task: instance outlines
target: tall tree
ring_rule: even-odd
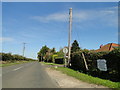
[[[49,50],[49,49],[46,45],[42,47],[38,53],[38,58],[40,61],[42,57],[43,58]]]
[[[55,54],[56,52],[55,48],[52,48],[51,51],[51,53]]]
[[[72,42],[71,53],[78,51],[79,50],[80,50],[79,44],[78,44],[77,40],[74,40],[73,44]]]
[[[63,48],[61,48],[56,54],[60,57],[64,57]]]

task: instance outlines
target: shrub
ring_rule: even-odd
[[[107,79],[114,81],[120,81],[119,77],[120,75],[120,71],[119,73],[120,69],[119,70],[120,62],[120,49],[118,48],[114,49],[113,51],[109,52],[92,52],[87,50],[83,50],[75,52],[71,54],[71,68],[76,69],[74,70],[79,70],[81,72],[87,73],[93,76],[102,78]],[[105,59],[107,61],[107,65],[108,71],[100,71],[97,67],[97,60],[99,59]],[[83,52],[85,56],[85,57],[89,70],[90,71],[86,71],[85,65],[84,62],[82,55]]]
[[[64,58],[62,57],[55,57],[55,63],[58,64],[63,64],[64,62]]]
[[[15,54],[15,55],[10,54],[12,53],[0,53],[0,54],[2,57],[2,61],[8,61],[12,62],[17,61],[22,61],[22,60],[26,61],[30,61],[31,60],[32,61],[34,59],[27,58],[20,55]]]

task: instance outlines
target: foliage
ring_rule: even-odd
[[[52,55],[52,62],[55,63],[55,57],[59,56],[57,54],[53,54],[55,55]]]
[[[30,61],[34,59],[27,58],[20,55],[14,54],[14,55],[11,53],[0,53],[0,54],[2,57],[2,61],[8,61],[12,62],[17,61]]]
[[[50,49],[50,47],[49,49],[46,45],[42,47],[38,53],[38,57],[39,61],[49,62],[53,62],[53,55],[57,53],[56,52],[55,48]]]
[[[56,52],[55,48],[50,49],[50,47],[49,49],[46,45],[42,47],[38,53],[38,57],[39,61],[50,62],[52,63],[53,61],[55,64],[55,57],[58,61],[59,58],[60,61],[61,64],[61,59],[62,61],[64,56],[63,49],[61,49],[57,52]],[[57,56],[58,58],[56,58]],[[61,58],[62,56],[62,60]]]
[[[63,64],[64,62],[64,57],[63,48],[61,48],[57,53],[56,51],[57,58],[56,56],[54,62],[55,60],[55,63],[59,64]]]
[[[46,52],[47,53],[49,49],[46,45],[42,47],[38,53],[38,55],[45,56]]]
[[[116,81],[120,81],[120,48],[115,48],[115,49],[106,55],[103,56],[107,61],[108,73],[109,71],[109,76],[111,79],[112,80],[116,80],[117,77],[119,79]]]
[[[38,58],[40,61],[44,60],[49,56],[45,54],[49,51],[49,49],[46,45],[42,47],[38,53]]]
[[[52,48],[51,51],[51,53],[55,54],[56,52],[55,48]]]
[[[120,81],[119,76],[120,78],[120,72],[119,74],[120,68],[119,70],[120,62],[120,49],[118,48],[114,49],[113,51],[109,52],[94,52],[86,50],[82,50],[75,52],[71,54],[71,64],[73,65],[70,67],[76,70],[79,70],[81,72],[88,73],[88,74],[93,76],[102,78],[107,79],[114,81]],[[97,60],[99,59],[105,59],[107,61],[107,65],[108,71],[104,72],[105,71],[100,71],[97,67]],[[85,65],[82,55],[83,52],[85,56],[85,57],[89,70],[90,71],[86,71]]]
[[[61,48],[56,54],[60,57],[64,57],[63,48]]]
[[[55,63],[58,64],[64,64],[64,58],[62,57],[55,57]]]
[[[72,42],[71,53],[81,50],[80,49],[79,45],[77,41],[77,40],[74,40],[73,44]]]

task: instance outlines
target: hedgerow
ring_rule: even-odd
[[[79,71],[82,72],[86,73],[93,76],[102,78],[107,79],[114,81],[120,81],[119,76],[120,78],[120,68],[119,70],[120,64],[120,48],[117,48],[112,51],[110,52],[97,52],[82,50],[75,52],[71,54],[71,68]],[[107,64],[107,71],[100,71],[97,67],[97,60],[100,59],[105,59]],[[84,62],[82,55],[82,53],[84,53],[85,57],[89,70],[87,72],[86,70]]]
[[[32,61],[34,59],[24,57],[20,55],[14,54],[14,55],[10,53],[0,53],[1,58],[0,59],[3,61],[8,61],[12,62],[17,61]]]

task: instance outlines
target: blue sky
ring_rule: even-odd
[[[0,39],[2,44],[3,42],[3,52],[10,52],[14,54],[18,54],[22,55],[23,42],[27,42],[26,47],[25,55],[26,57],[35,58],[37,57],[37,53],[40,49],[42,46],[46,45],[50,48],[51,48],[55,47],[57,51],[62,47],[67,46],[68,38],[68,34],[69,22],[68,24],[69,18],[68,20],[69,14],[69,8],[73,8],[73,14],[72,35],[72,42],[76,39],[79,43],[81,48],[92,49],[98,49],[101,44],[114,43],[118,43],[118,3],[116,2],[107,3],[103,2],[90,2],[68,3],[70,2],[64,3],[56,3],[50,2],[52,3],[45,2],[47,3],[39,2],[38,3],[32,2],[17,2],[19,3],[11,2],[3,2],[2,5],[2,36]]]

